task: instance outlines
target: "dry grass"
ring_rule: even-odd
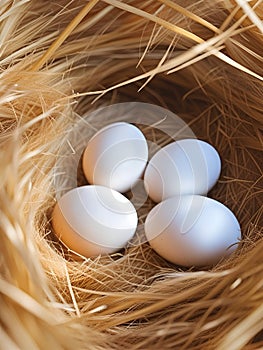
[[[1,0],[0,7],[0,115],[1,120],[0,151],[0,229],[1,235],[0,254],[0,346],[0,350],[69,349],[180,349],[257,350],[263,348],[262,183],[262,132],[263,88],[262,1],[210,1],[130,0],[54,1],[32,0]],[[198,137],[211,142],[219,151],[223,160],[222,178],[210,195],[229,206],[241,221],[243,238],[238,252],[229,259],[208,270],[183,270],[166,262],[154,253],[146,243],[133,247],[112,257],[76,261],[66,252],[62,252],[50,228],[50,213],[55,202],[52,172],[62,142],[65,138],[68,130],[79,118],[98,106],[121,101],[141,101],[163,106],[180,115],[191,127]]]

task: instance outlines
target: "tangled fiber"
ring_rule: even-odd
[[[75,0],[0,0],[0,116],[1,120],[0,149],[0,231],[1,235],[0,252],[0,346],[0,350],[71,349],[152,349],[192,349],[245,350],[263,349],[262,170],[263,54],[263,1],[229,0],[144,0]],[[228,206],[237,215],[242,227],[242,240],[236,253],[212,267],[205,269],[183,269],[168,263],[150,249],[147,243],[138,244],[112,256],[90,259],[73,259],[71,252],[63,250],[53,234],[50,222],[50,214],[55,203],[55,193],[52,169],[56,163],[62,141],[66,139],[67,130],[85,115],[99,106],[126,101],[139,101],[155,104],[171,110],[190,125],[196,136],[211,143],[218,149],[223,161],[223,168],[219,183],[209,195]]]

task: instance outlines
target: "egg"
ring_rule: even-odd
[[[113,253],[124,247],[133,236],[136,230],[138,220],[136,211],[133,205],[125,196],[114,190],[101,186],[89,185],[72,189],[60,198],[56,204],[53,211],[52,220],[53,229],[61,241],[69,248],[77,253],[87,257],[94,257],[100,255],[104,255]]]
[[[143,173],[148,159],[148,148],[146,140],[143,134],[138,128],[131,124],[123,122],[117,122],[109,125],[103,128],[91,138],[84,152],[82,164],[84,175],[90,184],[101,185],[114,189],[120,192],[126,192],[139,180]]]
[[[146,191],[151,199],[157,203],[175,195],[196,194],[205,195],[214,185],[217,181],[219,177],[221,169],[221,162],[218,152],[209,144],[203,141],[195,139],[184,139],[168,144],[156,153],[149,162],[144,175],[144,182]]]
[[[175,264],[187,267],[194,266],[198,267],[211,265],[217,263],[220,259],[229,255],[238,247],[238,243],[241,238],[241,232],[239,223],[233,213],[225,206],[216,200],[198,195],[186,195],[169,198],[155,206],[149,213],[145,222],[145,233],[151,247],[161,256],[165,259]]]

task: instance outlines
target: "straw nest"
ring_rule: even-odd
[[[0,350],[67,349],[191,349],[250,350],[263,348],[262,178],[262,144],[263,78],[262,1],[228,0],[179,1],[161,0],[96,0],[86,1],[2,0],[0,4],[0,114],[1,118],[0,219],[1,240],[0,317]],[[74,260],[69,252],[62,250],[51,230],[50,214],[55,203],[55,194],[52,171],[68,129],[85,114],[96,107],[124,101],[142,101],[162,106],[176,113],[190,125],[196,136],[213,144],[219,151],[223,160],[223,168],[219,183],[210,194],[233,210],[242,225],[242,241],[237,252],[228,259],[208,269],[182,269],[166,262],[151,250],[147,243],[139,244],[110,257]]]

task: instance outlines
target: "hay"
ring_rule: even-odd
[[[0,219],[1,244],[0,311],[0,350],[37,349],[189,349],[250,350],[263,348],[262,231],[262,159],[263,63],[262,26],[263,8],[262,1],[209,1],[131,0],[127,1],[109,0],[78,1],[2,0],[0,4],[0,114],[1,118]],[[87,260],[73,260],[70,252],[63,252],[50,229],[50,214],[56,200],[52,174],[61,145],[69,128],[82,116],[99,106],[124,101],[140,101],[160,105],[176,113],[189,124],[197,136],[212,143],[219,151],[223,160],[223,171],[219,182],[210,195],[223,202],[234,211],[241,223],[243,237],[239,250],[227,260],[207,270],[183,270],[166,262],[151,250],[147,243],[134,246],[114,256]]]

